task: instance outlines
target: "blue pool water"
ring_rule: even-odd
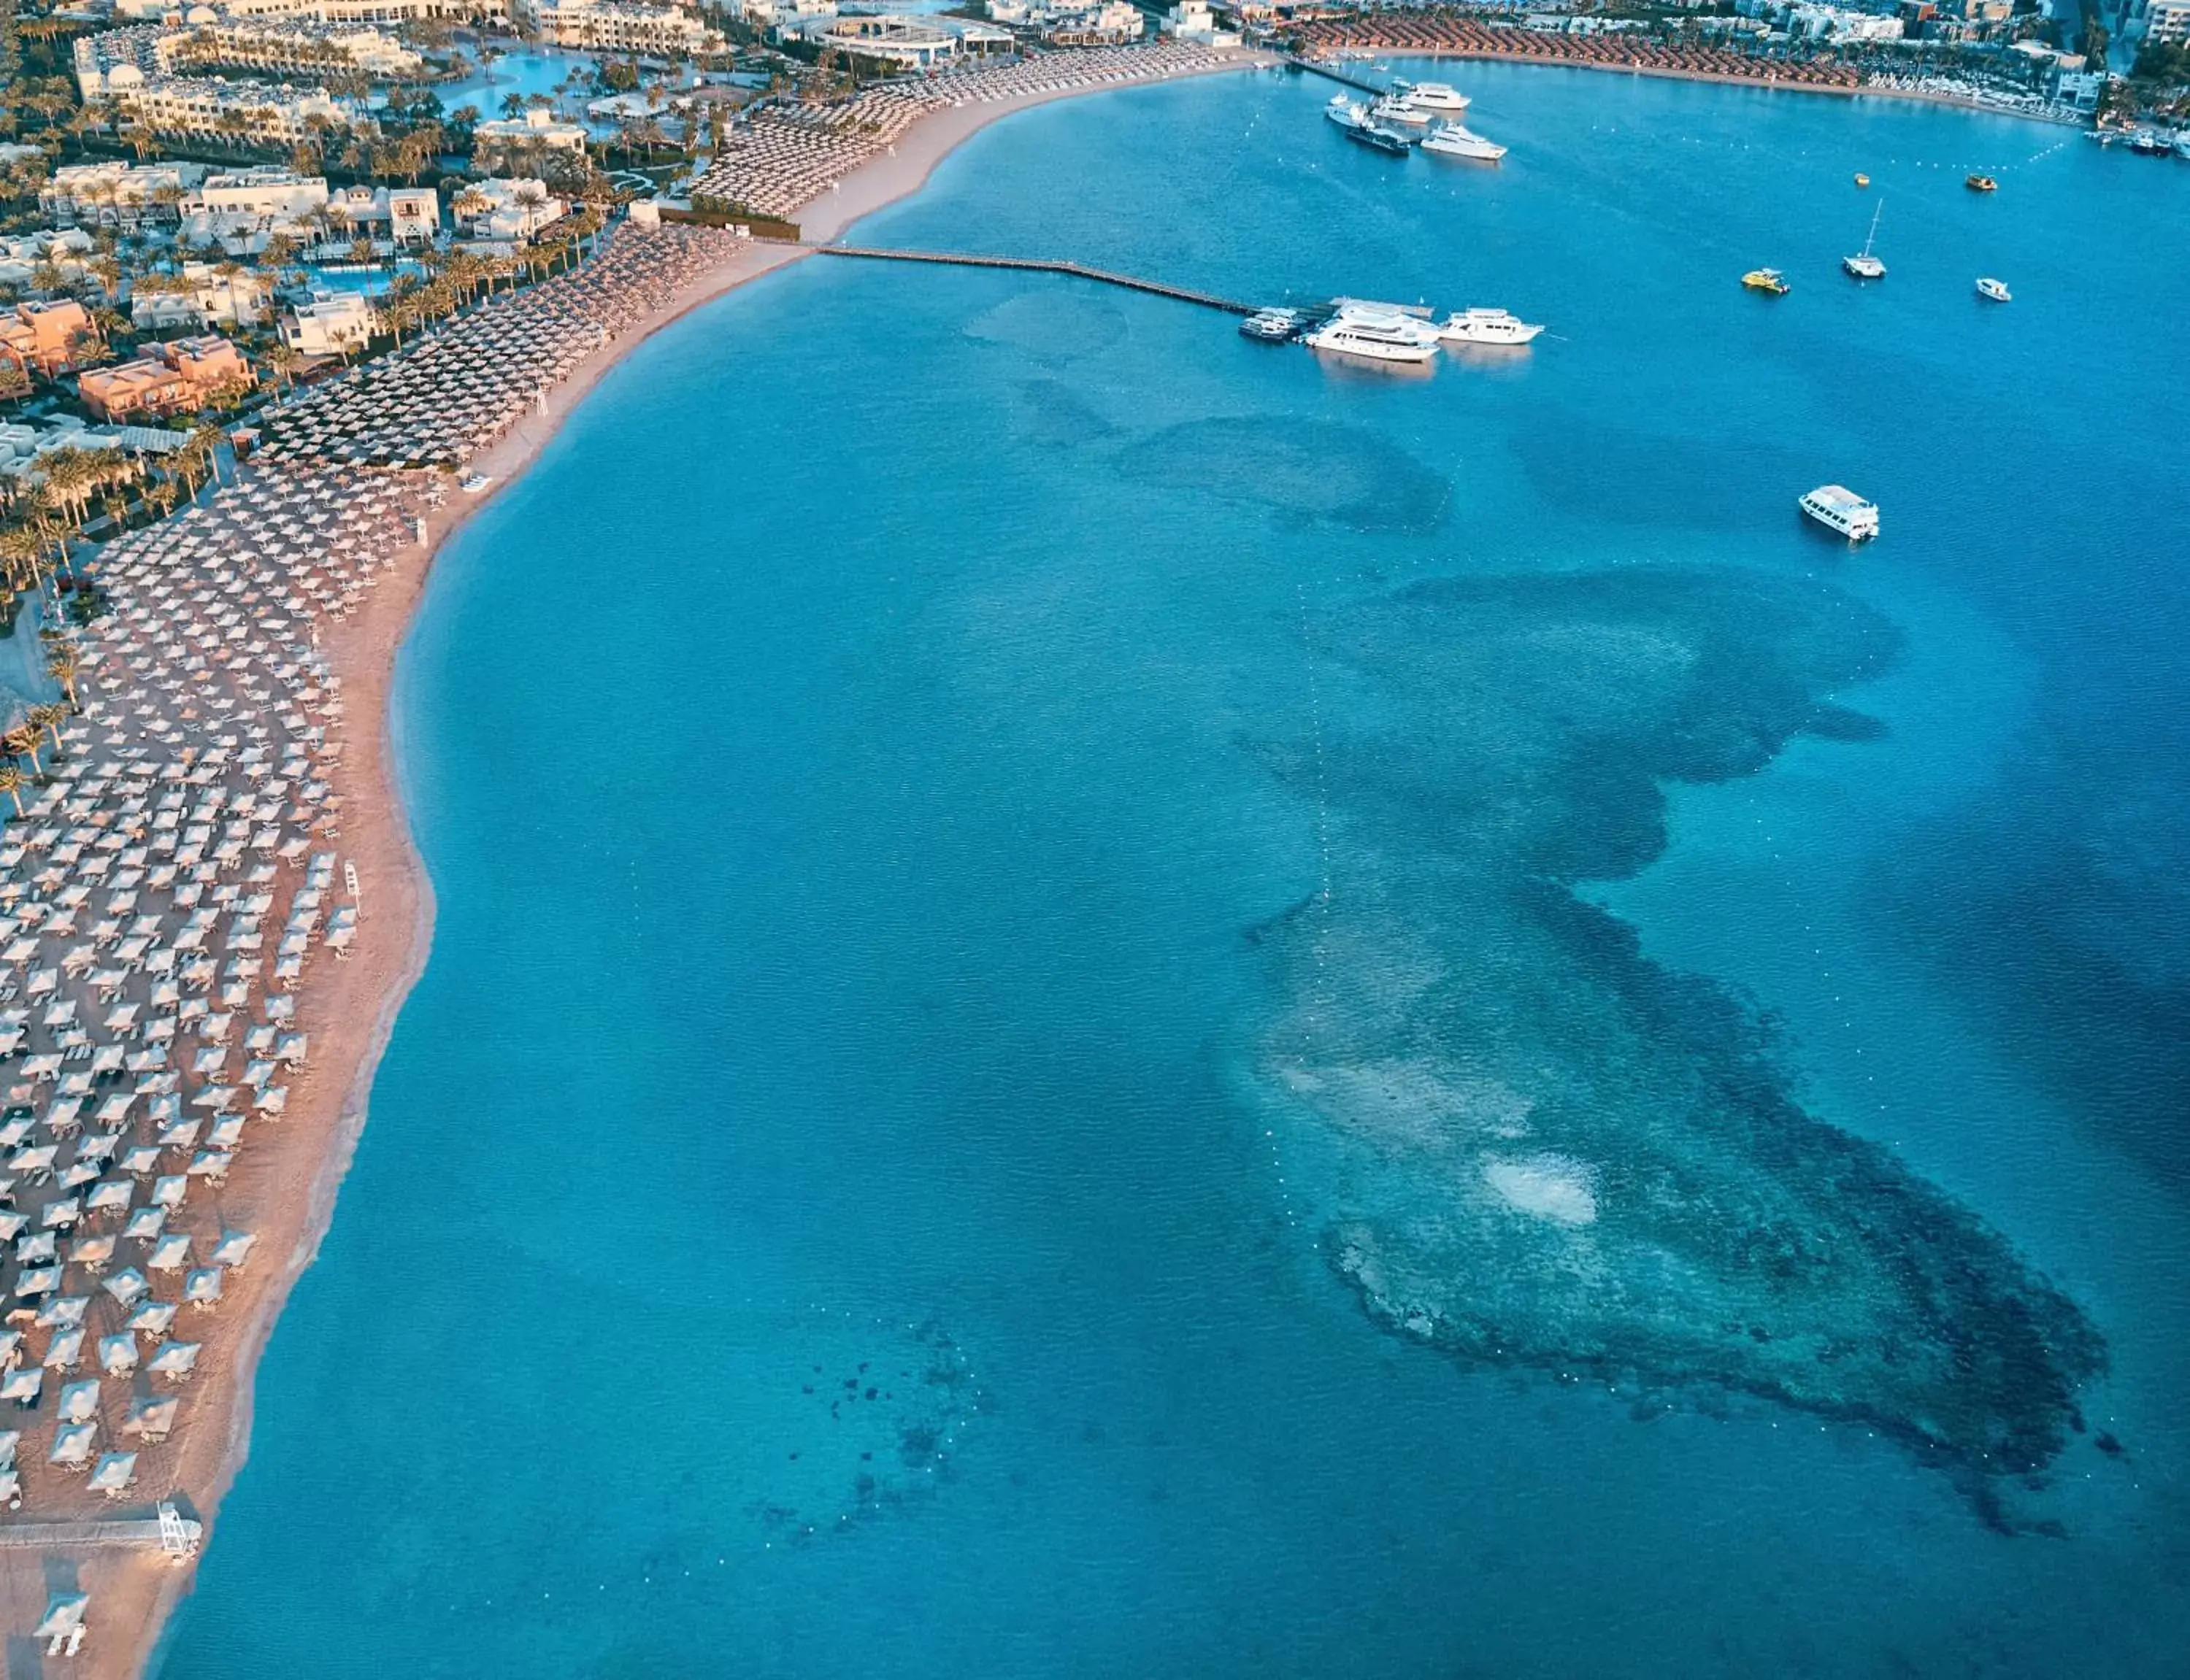
[[[864,239],[1073,258],[1261,301],[1335,293],[1509,305],[1552,330],[1530,354],[1394,381],[1245,343],[1218,314],[1059,280],[814,261],[729,297],[636,350],[444,556],[399,673],[403,766],[440,917],[323,1253],[298,1288],[261,1368],[253,1445],[163,1660],[170,1680],[283,1675],[2166,1676],[2190,1649],[2186,1013],[2186,351],[2153,324],[2190,247],[2190,179],[2051,129],[1925,108],[1472,65],[1472,123],[1513,148],[1498,172],[1365,155],[1320,121],[1316,83],[1231,77],[1042,107],[983,133]],[[1384,1326],[1332,1264],[1339,1229],[1410,1257],[1498,1349],[1464,1361]],[[1447,1123],[1495,1111],[1511,1134],[1484,1162],[1587,1173],[1593,1225],[1503,1209],[1478,1243],[1483,1177]],[[1898,1312],[1916,1276],[1945,1301],[1893,1355],[1953,1354],[1920,1405],[1851,1339],[1777,1333]],[[1910,1447],[1963,1407],[2057,1428],[2036,1466]],[[1853,555],[1798,525],[1793,497],[1834,478],[1881,502],[1886,536]],[[1789,1247],[1713,1265],[1632,1210],[1677,1195],[1674,1224],[1753,1219]],[[1881,196],[1881,286],[1840,278]],[[1734,283],[1761,262],[1795,276],[1779,301]],[[1714,998],[1776,1023],[1762,1049]],[[2005,310],[1972,297],[1981,271],[2015,287]]]

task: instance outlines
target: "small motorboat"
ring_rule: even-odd
[[[1854,174],[1853,180],[1855,186],[1859,189],[1867,189],[1870,184],[1870,178],[1865,173],[1858,172]]]
[[[1987,174],[1973,173],[1966,177],[1965,184],[1969,189],[1981,193],[1990,193],[1998,189],[1995,178]]]
[[[1981,277],[1975,281],[1976,291],[1981,297],[1997,303],[2005,303],[2011,301],[2011,293],[2006,285],[1996,278]]]
[[[1302,324],[1301,316],[1291,308],[1270,308],[1258,310],[1241,321],[1239,330],[1241,335],[1259,342],[1277,343],[1288,342],[1298,334]]]
[[[1787,294],[1792,288],[1781,270],[1771,268],[1760,268],[1748,272],[1742,276],[1741,284],[1746,288],[1776,296]]]

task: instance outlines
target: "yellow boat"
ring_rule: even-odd
[[[1854,184],[1860,189],[1868,188],[1870,184],[1870,178],[1866,173],[1858,173],[1853,176]]]
[[[1983,193],[1989,193],[1997,190],[1997,181],[1989,175],[1973,173],[1966,178],[1965,185],[1972,190]]]
[[[1745,287],[1774,295],[1784,295],[1792,289],[1781,271],[1769,268],[1762,268],[1747,272],[1742,278],[1742,285]]]

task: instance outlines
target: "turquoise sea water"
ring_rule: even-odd
[[[253,1447],[165,1655],[163,1675],[2162,1676],[2185,1672],[2190,1570],[2190,1168],[2185,1027],[2186,352],[2162,323],[2190,244],[2190,177],[2047,129],[1936,110],[1472,66],[1473,123],[1514,149],[1499,172],[1365,156],[1320,122],[1318,84],[1232,77],[1042,107],[985,131],[863,239],[1075,258],[1258,299],[1333,293],[1506,304],[1552,327],[1529,357],[1380,379],[1244,342],[1218,315],[1059,281],[814,261],[728,297],[635,351],[445,556],[402,663],[397,707],[414,820],[440,903],[434,959],[398,1027],[327,1245],[294,1294],[261,1370]],[[1769,1377],[1779,1310],[1859,1323],[1921,1274],[1950,1304],[1919,1325],[1972,1373],[2046,1312],[2019,1263],[2051,1280],[2105,1350],[2044,1464],[2017,1475],[1935,1451],[1828,1336]],[[1440,1106],[1476,1113],[1492,1083],[1588,1162],[1600,1219],[1572,1230],[1508,1210],[1528,1247],[1472,1248]],[[1597,920],[1561,925],[1565,884],[1634,928],[1642,959],[1716,981],[1779,1025],[1745,1076],[1908,1168],[1834,1164],[1780,1130],[1655,1127],[1746,1039],[1699,993],[1660,998]],[[1672,1179],[1699,1185],[1682,1217],[1707,1225],[1753,1184],[1830,1258],[1796,1289],[1763,1253],[1715,1271],[1633,1270],[1627,1208]],[[1502,1350],[1465,1362],[1382,1327],[1332,1267],[1332,1230],[1344,1221],[1437,1259]],[[1855,556],[1799,527],[1793,496],[1836,477],[1881,501],[1887,536]],[[1995,1236],[1958,1239],[1949,1207],[1881,1222],[1863,1185],[1930,1183]],[[2051,1331],[1987,1400],[2058,1420],[2038,1369],[2072,1352]],[[1347,1062],[1421,972],[1455,999]],[[1725,1345],[1634,1332],[1710,1299],[1737,1318]],[[1381,1091],[1382,1132],[1325,1125],[1342,1074]],[[1881,195],[1882,286],[1840,279]],[[1841,1406],[1755,1393],[1843,1370]],[[1734,286],[1760,262],[1796,278],[1777,302]],[[1462,1081],[1433,1025],[1475,1038]],[[2006,310],[1971,297],[1980,271],[2016,288]]]

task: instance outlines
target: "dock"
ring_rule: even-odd
[[[158,1550],[177,1558],[194,1556],[202,1535],[202,1525],[197,1520],[182,1516],[173,1505],[162,1505],[155,1517],[98,1519],[0,1523],[0,1550],[52,1550],[120,1547]]]
[[[1057,274],[1178,301],[1243,317],[1254,314],[1258,307],[1194,290],[1112,272],[1069,261],[1013,257],[860,246],[831,244],[806,247],[819,254],[859,258]]]
[[[1382,98],[1391,93],[1390,88],[1350,75],[1328,62],[1287,54],[1284,60],[1288,67],[1296,71],[1316,75],[1375,98]]]

